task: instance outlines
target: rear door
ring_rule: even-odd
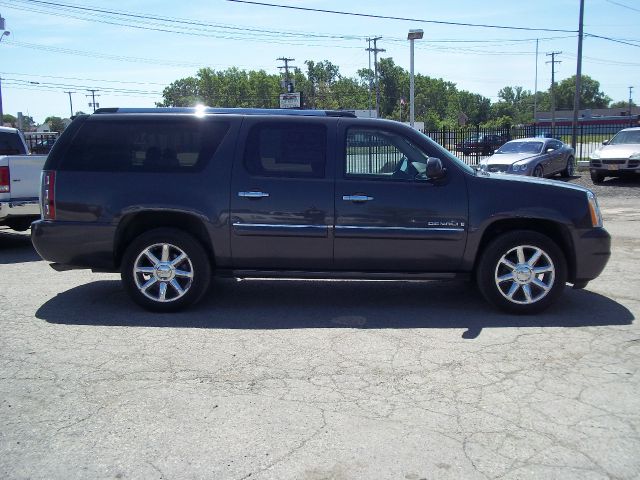
[[[230,207],[232,260],[234,268],[269,269],[326,269],[331,266],[333,254],[334,184],[333,171],[335,143],[335,120],[322,117],[263,117],[247,116],[244,120],[238,143],[232,176]]]
[[[444,157],[443,153],[426,139],[406,138],[403,129],[381,124],[359,123],[343,119],[339,123],[338,136],[340,143],[336,187],[336,216],[334,256],[336,269],[360,271],[427,272],[452,272],[458,269],[466,243],[468,210],[467,190],[464,174],[447,159],[441,159],[448,171],[443,179],[437,181],[425,178],[427,157]]]

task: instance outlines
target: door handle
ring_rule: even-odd
[[[359,202],[363,202],[370,201],[374,200],[374,198],[369,196],[363,195],[344,195],[343,198],[344,201]]]
[[[252,198],[257,199],[267,197],[269,197],[269,193],[257,191],[240,191],[242,192],[238,192],[238,197],[245,198]]]

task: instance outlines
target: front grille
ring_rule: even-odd
[[[489,165],[488,167],[488,171],[491,172],[505,172],[509,169],[510,165]]]
[[[610,165],[624,165],[626,162],[626,160],[622,159],[605,159],[601,160],[603,164]]]

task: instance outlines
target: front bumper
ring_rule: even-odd
[[[633,159],[626,158],[622,159],[590,159],[589,166],[591,172],[603,174],[610,176],[615,176],[625,174],[640,173],[640,159]]]
[[[611,238],[608,232],[603,228],[592,228],[592,229],[577,231],[574,236],[575,256],[575,271],[573,277],[570,281],[578,284],[592,280],[599,276],[604,269],[611,255]]]
[[[9,218],[24,217],[36,217],[40,216],[40,207],[38,199],[29,199],[15,200],[0,202],[0,222]]]

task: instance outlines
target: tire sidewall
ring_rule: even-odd
[[[146,232],[135,238],[126,249],[121,265],[121,278],[125,289],[134,302],[148,310],[156,312],[174,312],[185,308],[196,303],[206,292],[210,283],[211,267],[209,259],[202,245],[193,237],[187,233],[180,230],[169,228],[158,228]],[[158,302],[150,299],[140,292],[135,282],[133,271],[134,264],[140,253],[148,247],[158,243],[169,243],[183,250],[191,261],[194,274],[191,286],[184,296],[172,302]]]
[[[543,168],[539,163],[534,169],[531,176],[539,178],[544,178],[544,170]],[[540,171],[541,175],[536,175],[536,171],[537,172]]]
[[[504,311],[517,314],[528,314],[537,313],[547,308],[556,301],[563,291],[567,280],[567,263],[563,252],[555,242],[545,235],[534,231],[520,230],[506,233],[491,241],[483,251],[476,273],[476,281],[481,292],[489,303]],[[555,270],[554,284],[548,294],[536,303],[530,304],[518,304],[509,301],[501,294],[495,282],[495,269],[500,258],[511,249],[521,245],[530,245],[542,249],[552,260]]]

